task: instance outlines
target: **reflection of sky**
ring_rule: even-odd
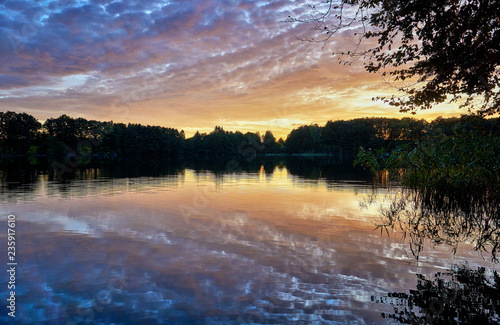
[[[414,288],[416,272],[431,273],[467,258],[472,263],[488,264],[467,249],[452,259],[446,247],[427,248],[419,265],[407,253],[407,246],[396,236],[389,238],[373,231],[377,218],[376,210],[362,209],[358,204],[367,187],[340,183],[335,186],[291,176],[285,168],[277,169],[272,174],[258,173],[216,175],[188,170],[178,176],[75,181],[64,186],[47,181],[37,182],[38,188],[25,199],[23,192],[11,192],[1,205],[3,225],[7,212],[16,214],[19,261],[18,314],[21,321],[29,322],[53,319],[120,323],[132,319],[139,323],[162,319],[167,323],[201,324],[220,323],[236,324],[241,322],[297,324],[301,322],[333,323],[338,322],[382,323],[380,306],[370,302],[370,296]]]

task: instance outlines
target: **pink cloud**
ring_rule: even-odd
[[[332,54],[335,48],[348,48],[354,43],[349,31],[340,35],[325,49],[319,44],[298,41],[295,37],[310,34],[308,26],[282,23],[289,14],[295,16],[306,13],[307,7],[292,1],[172,1],[166,4],[161,1],[117,2],[92,0],[83,3],[64,1],[55,6],[43,6],[34,1],[26,1],[20,4],[9,3],[0,14],[0,29],[7,35],[0,47],[0,102],[4,110],[26,111],[41,119],[65,114],[99,119],[165,125],[180,128],[210,128],[222,121],[246,121],[253,127],[264,127],[267,119],[269,129],[276,127],[283,131],[299,121],[321,123],[329,119],[355,117],[380,114],[397,114],[394,110],[380,103],[373,103],[369,98],[392,91],[379,76],[366,73],[359,62],[351,66],[338,65]],[[83,83],[62,85],[69,76],[89,76]]]

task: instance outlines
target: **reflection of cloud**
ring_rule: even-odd
[[[378,212],[370,210],[360,211],[356,193],[370,190],[371,184],[330,183],[294,176],[283,166],[269,175],[264,172],[220,174],[187,170],[180,174],[162,177],[101,178],[97,172],[87,175],[88,179],[59,184],[45,179],[28,195],[22,189],[10,191],[0,205],[5,211],[15,211],[22,236],[22,285],[30,290],[19,299],[19,305],[28,306],[37,312],[20,314],[24,323],[46,320],[70,318],[79,321],[78,314],[71,306],[93,309],[91,299],[108,287],[110,281],[119,277],[125,281],[121,290],[112,291],[112,300],[104,308],[96,307],[96,321],[123,323],[147,313],[154,310],[153,317],[165,319],[186,309],[193,312],[186,316],[201,319],[213,314],[213,322],[221,322],[231,315],[245,315],[250,309],[257,312],[265,319],[260,323],[292,323],[299,311],[304,322],[341,323],[352,320],[362,323],[377,323],[380,312],[370,301],[370,296],[414,286],[415,261],[405,254],[405,245],[398,236],[388,237],[373,231]],[[483,264],[481,257],[470,252],[450,259],[448,247],[435,247],[421,258],[418,272],[438,268],[465,257]],[[196,211],[186,218],[182,216],[185,205]],[[193,319],[183,319],[182,323],[196,323]]]
[[[291,116],[295,121],[323,123],[329,119],[387,115],[392,110],[380,103],[371,103],[370,98],[389,91],[378,76],[365,73],[359,64],[349,66],[337,65],[328,48],[323,50],[319,45],[297,41],[294,36],[308,32],[309,27],[279,22],[289,15],[301,15],[307,7],[288,1],[168,1],[116,2],[92,0],[51,2],[28,1],[5,1],[0,10],[0,28],[4,37],[0,39],[0,102],[4,110],[26,111],[43,120],[64,113],[98,119],[168,125],[189,130],[212,128],[222,119],[250,123],[248,129],[263,131],[276,128],[279,136],[284,136],[293,126],[273,123]],[[335,39],[336,46],[347,46],[353,42],[346,33]]]
[[[374,285],[365,271],[358,273],[349,270],[353,258],[342,242],[350,238],[345,235],[325,241],[317,237],[316,220],[310,220],[311,227],[305,231],[295,215],[272,216],[266,211],[267,219],[261,214],[262,206],[254,204],[270,196],[265,192],[254,192],[252,208],[244,212],[220,206],[222,198],[214,195],[215,202],[199,216],[192,217],[188,226],[176,212],[164,212],[174,199],[188,202],[192,197],[190,190],[160,191],[146,195],[125,190],[128,184],[121,184],[125,192],[104,198],[84,195],[58,205],[48,204],[42,209],[55,216],[55,221],[48,217],[27,218],[24,236],[38,249],[25,252],[25,267],[30,268],[27,283],[36,282],[31,276],[36,273],[47,280],[46,287],[52,292],[63,293],[66,304],[77,304],[82,308],[94,308],[88,298],[106,288],[107,283],[120,269],[126,284],[120,292],[113,292],[113,298],[101,313],[112,320],[124,305],[131,315],[141,314],[153,307],[160,312],[171,309],[182,310],[182,303],[190,307],[194,315],[216,312],[214,317],[225,317],[232,312],[242,316],[249,310],[255,310],[265,320],[292,322],[298,311],[302,310],[303,320],[311,322],[323,319],[325,324],[339,322],[348,318],[363,319],[375,317],[376,313],[366,312],[367,299],[380,283]],[[31,295],[26,302],[47,309],[61,302],[46,298],[46,293],[42,296]],[[100,235],[90,237],[78,227],[66,227],[73,220],[96,230]],[[248,192],[237,196],[238,203],[248,203]],[[168,232],[168,241],[157,240],[164,235],[166,228]],[[27,211],[19,209],[19,215],[31,216]],[[40,202],[25,202],[28,206],[32,204],[40,208]],[[283,201],[271,214],[282,210]],[[151,185],[144,178],[138,180],[147,186]],[[301,188],[300,193],[310,192],[310,188]],[[355,238],[363,246],[362,235]],[[43,196],[40,200],[51,201],[51,197]],[[102,183],[105,193],[109,184]],[[352,232],[358,234],[360,229],[352,228]],[[69,316],[78,318],[69,309]],[[28,320],[31,315],[25,314],[23,320]],[[71,207],[67,212],[56,211]],[[65,227],[54,227],[54,222]],[[383,275],[391,278],[392,272]],[[330,229],[339,227],[333,223]],[[67,230],[73,230],[70,237]],[[145,202],[148,195],[153,197]],[[297,218],[302,219],[301,211]]]

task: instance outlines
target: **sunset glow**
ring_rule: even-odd
[[[365,72],[360,61],[350,66],[339,65],[332,55],[333,49],[349,46],[351,41],[346,35],[341,35],[326,46],[300,41],[296,37],[310,33],[308,26],[281,22],[290,15],[297,16],[308,13],[305,1],[222,1],[130,1],[96,0],[28,1],[4,1],[0,6],[0,103],[2,111],[27,112],[41,121],[64,114],[88,119],[167,126],[182,129],[190,136],[196,131],[210,132],[216,124],[227,130],[258,131],[272,130],[277,137],[286,137],[290,130],[300,125],[314,123],[323,124],[329,120],[375,116],[406,117],[394,108],[371,98],[396,91],[378,75]],[[418,112],[417,118],[457,115],[463,112],[444,105],[427,112]]]

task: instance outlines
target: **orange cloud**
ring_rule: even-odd
[[[294,37],[309,34],[308,26],[280,22],[289,15],[296,16],[306,13],[307,6],[290,1],[171,1],[167,4],[154,0],[135,3],[91,0],[76,4],[72,2],[57,5],[28,1],[23,2],[23,11],[10,2],[0,10],[0,27],[6,31],[7,39],[0,39],[0,58],[4,64],[0,65],[0,101],[3,110],[24,111],[42,120],[64,114],[92,119],[162,125],[186,130],[188,136],[198,130],[208,132],[217,124],[229,130],[258,131],[273,130],[277,136],[284,136],[300,124],[323,123],[331,119],[346,119],[370,116],[402,116],[394,109],[381,102],[373,102],[371,98],[396,92],[379,76],[365,72],[360,62],[350,65],[338,65],[336,58],[332,57],[333,48],[348,48],[354,44],[350,30],[340,34],[325,48],[318,44],[299,41]],[[457,114],[455,107],[444,105],[416,117]]]

